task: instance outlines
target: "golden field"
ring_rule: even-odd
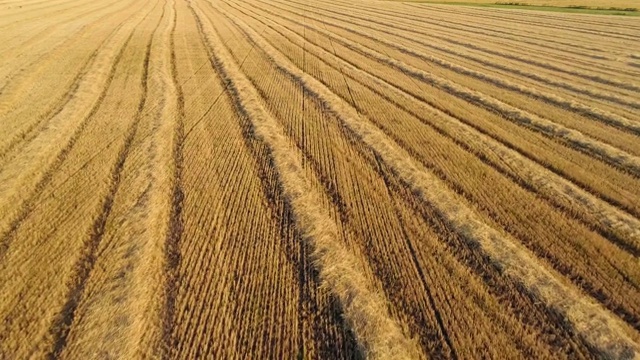
[[[368,358],[375,359],[479,358],[640,359],[640,24],[632,18],[479,8],[369,0],[109,0],[0,0],[0,219],[0,359],[197,359],[316,359]]]

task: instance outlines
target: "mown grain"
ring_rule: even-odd
[[[411,2],[328,0],[118,0],[97,3],[86,0],[0,0],[0,53],[9,54],[0,59],[0,301],[0,359],[66,359],[119,358],[454,359],[473,358],[634,359],[640,357],[640,89],[637,64],[640,28],[631,18],[452,6]]]

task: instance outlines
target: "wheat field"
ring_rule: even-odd
[[[0,359],[433,359],[596,359],[640,359],[640,22],[632,18],[479,8],[378,0],[0,0],[0,315]]]

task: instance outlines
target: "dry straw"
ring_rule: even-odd
[[[319,196],[305,177],[299,155],[290,145],[279,124],[264,108],[260,100],[260,96],[247,78],[239,69],[228,50],[223,46],[219,36],[211,25],[202,21],[205,17],[195,5],[193,9],[210,47],[213,65],[222,77],[239,111],[250,119],[259,138],[263,140],[270,150],[284,193],[292,207],[296,223],[301,231],[304,239],[310,247],[322,280],[338,299],[343,310],[345,318],[352,329],[365,355],[373,359],[410,359],[419,358],[420,354],[414,341],[407,339],[398,324],[389,316],[384,297],[369,286],[369,282],[364,274],[359,268],[357,259],[342,244],[335,223],[320,205]]]
[[[444,220],[470,243],[477,245],[486,253],[505,274],[514,278],[523,283],[530,291],[552,308],[564,315],[578,333],[602,355],[611,358],[628,358],[634,354],[640,354],[640,346],[631,339],[627,333],[627,326],[599,304],[570,285],[560,280],[558,275],[541,263],[528,250],[506,235],[481,221],[460,197],[456,195],[440,180],[414,161],[408,153],[388,138],[384,133],[358,114],[356,110],[317,80],[294,66],[279,52],[239,19],[229,14],[227,15],[243,30],[250,40],[268,56],[277,68],[296,81],[337,116],[339,120],[380,156],[383,161],[422,199],[435,207]]]

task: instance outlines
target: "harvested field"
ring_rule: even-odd
[[[110,0],[0,0],[0,91],[0,359],[274,358],[291,359],[468,359],[473,358],[640,359],[640,23],[629,18],[533,12],[370,0]]]

